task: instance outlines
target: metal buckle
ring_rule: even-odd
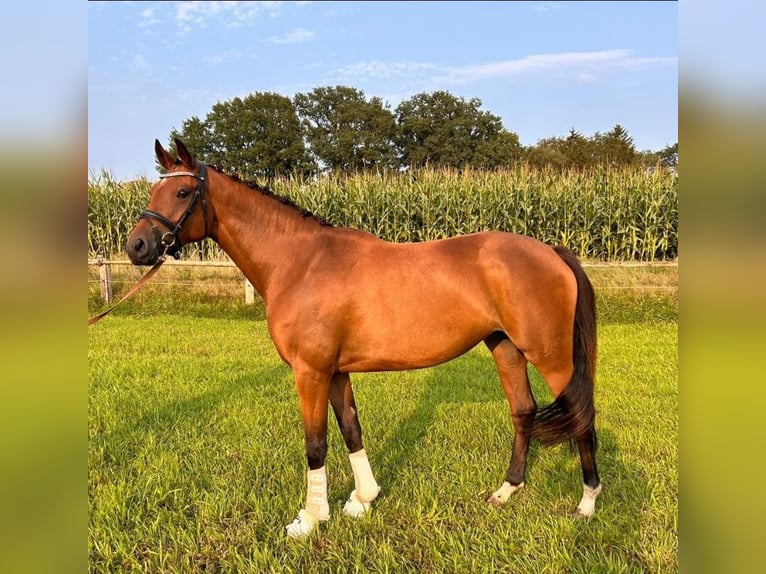
[[[173,232],[167,231],[169,232],[166,232],[162,235],[160,240],[162,244],[166,246],[166,250],[176,244],[176,238]],[[167,241],[165,237],[170,236],[171,240],[170,242]]]

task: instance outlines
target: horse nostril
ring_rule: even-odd
[[[140,253],[146,249],[146,245],[143,239],[139,238],[137,239],[136,239],[133,245],[133,248],[136,253]]]

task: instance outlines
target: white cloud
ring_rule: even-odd
[[[134,55],[129,64],[130,69],[135,72],[138,72],[147,70],[151,67],[149,62],[143,55],[139,54],[138,55]]]
[[[292,30],[281,36],[272,36],[266,39],[267,42],[274,44],[295,44],[309,41],[316,37],[316,32],[300,27]]]
[[[531,4],[531,8],[536,11],[541,12],[547,12],[557,10],[562,7],[562,3],[553,1],[544,1],[542,2],[534,2]]]
[[[464,84],[494,78],[510,77],[539,72],[558,72],[571,73],[573,78],[581,82],[594,82],[601,72],[655,66],[677,65],[677,57],[635,57],[630,50],[622,49],[609,50],[582,52],[568,52],[530,55],[522,58],[465,66],[443,66],[420,62],[387,62],[377,61],[361,62],[341,67],[333,71],[334,76],[371,79],[380,78],[413,78],[440,84]]]
[[[443,73],[451,70],[449,68],[432,64],[416,62],[385,62],[377,61],[361,62],[344,66],[333,71],[333,73],[339,76],[351,78],[359,77],[376,78],[382,78],[386,79],[395,77],[404,78],[420,77],[426,74],[432,75],[439,72]]]
[[[604,51],[583,52],[570,52],[532,55],[523,58],[470,66],[452,68],[449,73],[440,79],[450,82],[462,84],[484,79],[518,75],[540,70],[565,69],[579,69],[616,63],[629,57],[629,50],[608,50]]]
[[[160,20],[156,17],[155,13],[154,8],[145,8],[140,14],[141,19],[138,25],[142,28],[150,27],[160,23]]]
[[[174,95],[177,98],[187,103],[201,103],[205,105],[212,105],[212,102],[226,100],[226,96],[220,92],[205,88],[191,88],[187,89],[177,90]]]
[[[247,53],[240,50],[230,50],[221,53],[203,57],[203,61],[206,63],[215,64],[219,64],[236,61],[247,57],[254,58],[255,54],[251,53]]]
[[[258,1],[248,2],[230,1],[212,2],[208,1],[192,2],[179,2],[176,9],[176,23],[181,32],[187,33],[194,27],[205,28],[213,22],[217,25],[223,25],[231,28],[244,26],[250,24],[258,17],[264,14],[273,17],[277,16],[285,2],[281,1]]]

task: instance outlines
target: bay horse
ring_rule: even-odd
[[[515,435],[504,483],[486,499],[499,507],[524,485],[529,444],[534,437],[546,445],[568,440],[577,444],[582,469],[583,494],[576,511],[590,517],[602,487],[597,470],[594,395],[596,356],[596,315],[593,288],[576,257],[565,248],[549,246],[533,238],[502,232],[484,232],[419,243],[390,243],[357,229],[330,226],[286,199],[198,162],[180,140],[176,140],[176,158],[155,141],[155,153],[165,172],[152,187],[150,200],[129,236],[126,248],[133,265],[151,265],[168,255],[177,255],[183,245],[210,237],[228,254],[264,300],[269,333],[278,353],[293,372],[302,415],[308,469],[306,503],[286,529],[290,537],[303,537],[329,517],[326,468],[328,403],[332,408],[348,451],[355,484],[343,511],[350,516],[363,515],[380,492],[365,450],[349,374],[353,372],[390,371],[429,367],[451,360],[484,341],[492,355],[509,405]],[[527,363],[534,365],[552,391],[554,402],[538,410],[527,373]]]

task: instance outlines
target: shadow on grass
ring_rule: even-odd
[[[636,466],[625,461],[621,455],[616,435],[610,429],[598,429],[599,442],[597,456],[604,491],[598,499],[595,516],[586,520],[575,513],[582,491],[582,474],[576,447],[566,444],[556,447],[542,447],[535,439],[530,446],[526,481],[537,483],[541,504],[549,504],[553,515],[572,520],[569,538],[576,543],[571,571],[596,571],[610,564],[621,564],[633,571],[649,571],[653,568],[645,562],[640,553],[642,519],[651,498],[651,486],[645,474]],[[423,447],[426,436],[434,423],[441,405],[453,403],[502,402],[507,406],[492,359],[476,353],[456,359],[462,363],[456,373],[474,373],[446,389],[452,381],[445,381],[446,366],[434,368],[424,382],[415,407],[405,418],[401,419],[387,441],[377,451],[375,467],[379,484],[386,485],[381,496],[402,487],[408,467]],[[551,397],[545,383],[534,370],[530,368],[530,380],[539,405],[547,404]],[[555,449],[544,465],[536,463],[546,448]],[[511,418],[497,420],[497,425],[508,425],[508,435],[512,437]],[[497,486],[502,482],[505,471],[505,467],[497,469]],[[506,465],[510,462],[512,439],[507,444]],[[550,481],[540,475],[541,471],[547,473]]]
[[[652,552],[652,548],[645,548],[645,541],[642,536],[646,514],[649,508],[652,489],[650,479],[639,467],[626,461],[621,455],[617,436],[610,429],[599,429],[598,434],[599,443],[597,457],[603,489],[597,501],[595,515],[587,519],[578,516],[572,523],[571,538],[575,550],[569,572],[590,572],[602,570],[609,564],[611,568],[630,571],[645,572],[656,570],[658,564],[648,564],[644,557]],[[553,471],[558,477],[571,474],[572,466],[569,458],[576,455],[565,449],[561,449],[561,455],[555,462]],[[579,461],[577,457],[577,480],[572,482],[574,489],[580,486]]]
[[[505,401],[493,360],[474,352],[469,353],[450,362],[430,369],[428,375],[422,384],[422,389],[414,409],[405,417],[399,421],[397,426],[383,446],[375,449],[378,453],[375,466],[379,482],[392,490],[398,488],[404,471],[411,461],[433,422],[440,406],[446,404],[485,403],[501,400]],[[511,419],[509,415],[503,420],[497,424],[506,424],[511,434]],[[507,450],[510,458],[511,447],[510,442]],[[458,369],[452,366],[459,362]]]

